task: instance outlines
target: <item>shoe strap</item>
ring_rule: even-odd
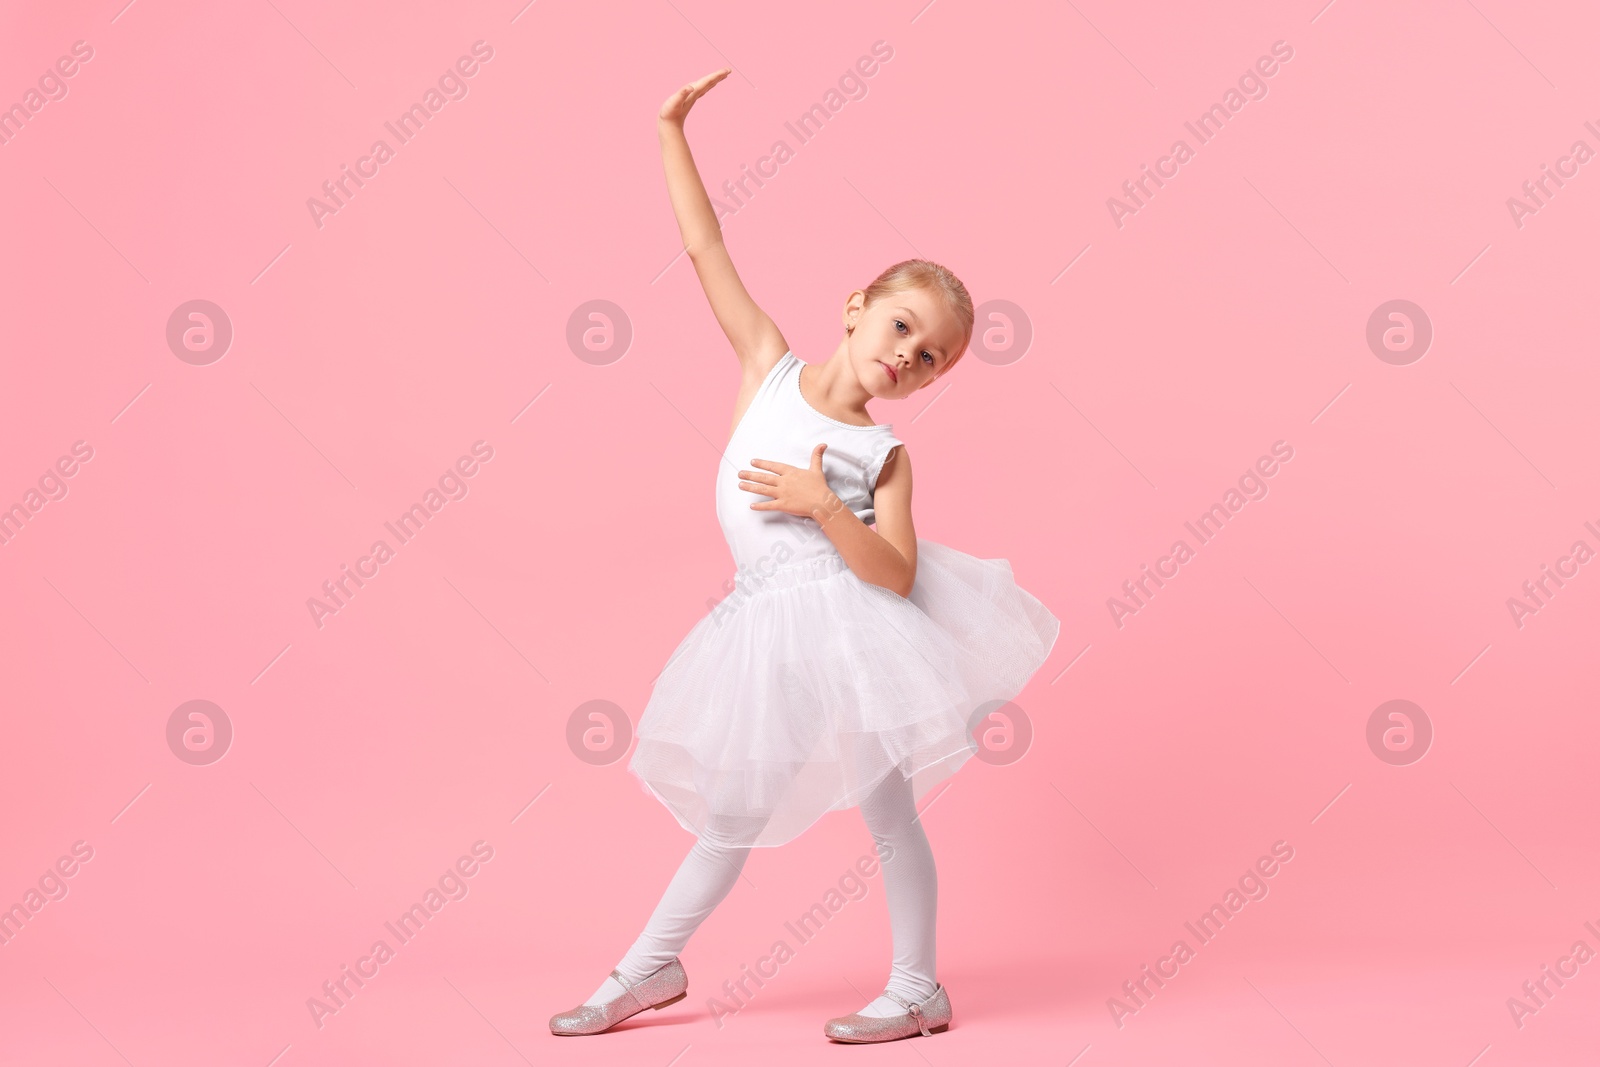
[[[919,1004],[914,1003],[886,989],[882,995],[906,1008],[908,1014],[916,1020],[922,1036],[928,1037],[932,1036],[926,1022],[924,1014]]]
[[[625,990],[627,994],[632,996],[641,1009],[648,1007],[641,996],[635,991],[633,983],[629,982],[618,970],[614,969],[610,974]],[[673,959],[647,977],[647,980],[669,967],[674,963],[678,962],[678,957]]]
[[[626,994],[632,997],[642,1010],[645,1005],[642,999],[635,991],[632,983],[619,973],[619,971],[614,969],[609,976],[615,979],[624,989]]]

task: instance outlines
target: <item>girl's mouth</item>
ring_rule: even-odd
[[[890,377],[892,382],[898,383],[898,376],[894,369],[887,364],[879,360],[881,367],[882,365],[886,372]]]

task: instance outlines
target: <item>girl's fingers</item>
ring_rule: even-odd
[[[739,485],[740,489],[751,492],[758,493],[765,496],[776,497],[777,493],[773,487],[766,486],[760,483],[750,483],[741,481]]]
[[[693,82],[687,84],[669,99],[667,107],[680,108],[686,111],[711,87],[718,83],[731,72],[731,68],[724,68]]]
[[[776,476],[747,470],[742,470],[738,472],[740,479],[752,481],[760,481],[769,484],[776,484],[778,480]]]
[[[693,91],[696,98],[727,76],[729,70],[725,69],[706,76],[692,84],[689,88]]]

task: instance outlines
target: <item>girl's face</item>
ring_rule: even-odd
[[[932,383],[954,363],[964,346],[964,331],[941,297],[922,288],[886,294],[868,307],[862,290],[852,294],[845,308],[845,326],[854,326],[847,341],[849,360],[859,380],[874,397],[900,399]]]

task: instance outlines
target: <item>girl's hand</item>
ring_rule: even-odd
[[[778,462],[756,459],[750,462],[762,471],[739,470],[741,489],[772,497],[771,501],[758,501],[749,506],[754,510],[775,510],[824,522],[829,515],[836,513],[843,508],[843,502],[830,488],[823,473],[822,457],[827,446],[824,442],[813,449],[809,470]]]
[[[680,89],[667,99],[661,108],[658,117],[659,121],[681,127],[693,103],[707,92],[731,72],[731,68],[724,68]]]

